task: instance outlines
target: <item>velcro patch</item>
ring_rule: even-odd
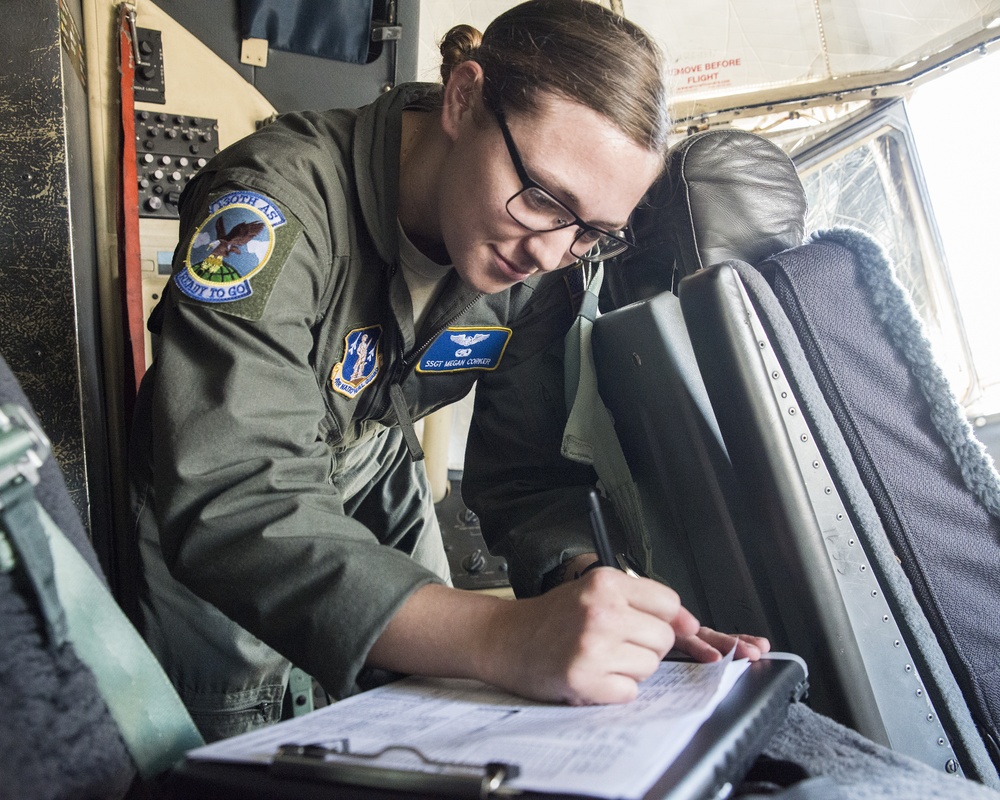
[[[174,277],[175,286],[188,298],[210,304],[224,305],[227,312],[249,319],[259,319],[275,282],[302,227],[294,217],[285,213],[275,202],[261,194],[251,191],[233,191],[219,198],[209,206],[209,214],[194,232],[181,269]]]
[[[464,371],[469,370],[495,370],[499,364],[513,331],[505,327],[449,327],[436,338],[427,349],[416,367],[418,372],[432,373]]]
[[[352,399],[374,381],[381,367],[382,359],[380,348],[380,340],[382,329],[380,324],[351,330],[344,338],[344,358],[333,367],[330,380],[333,390]]]

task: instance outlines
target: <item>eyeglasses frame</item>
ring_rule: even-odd
[[[613,233],[587,223],[563,202],[558,200],[550,191],[529,176],[506,121],[503,110],[495,107],[490,109],[496,119],[516,173],[523,187],[509,198],[505,206],[511,218],[527,229],[539,233],[550,232],[576,226],[581,229],[574,239],[574,245],[587,231],[594,231],[619,243],[623,249],[603,258],[590,259],[573,253],[575,257],[587,262],[599,262],[618,256],[636,246],[618,233]],[[558,206],[565,209],[574,219],[563,224],[542,230],[536,230],[527,226],[511,213],[509,206],[512,201],[529,189],[535,189],[542,192]]]

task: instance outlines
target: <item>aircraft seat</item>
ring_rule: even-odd
[[[701,502],[711,503],[716,525],[684,530],[673,516],[654,536],[654,549],[699,549],[728,563],[734,541],[740,552],[730,573],[739,581],[750,575],[751,596],[776,647],[800,653],[809,662],[813,706],[875,740],[937,767],[998,786],[997,770],[990,753],[996,731],[1000,605],[996,583],[1000,558],[996,473],[940,377],[912,309],[879,247],[860,231],[827,232],[803,241],[772,240],[772,223],[802,190],[793,167],[783,187],[754,185],[758,174],[774,175],[775,145],[759,172],[753,162],[766,141],[744,131],[722,130],[691,136],[672,150],[660,202],[641,222],[659,236],[661,281],[678,290],[684,324],[663,328],[664,308],[677,305],[661,294],[606,314],[595,323],[594,346],[602,392],[638,481],[661,482],[642,491],[644,497],[677,489],[646,468],[649,463],[694,463],[682,450],[720,450],[726,457],[694,464],[696,483],[727,488],[701,494]],[[671,396],[620,402],[600,332],[622,324],[625,317],[632,342],[670,340],[666,351],[693,349],[699,377],[711,405],[692,426]],[[707,572],[691,559],[698,574],[690,580],[709,607],[733,601],[719,586],[720,563]],[[649,353],[637,353],[648,371],[673,373],[678,359],[654,362]],[[760,247],[747,247],[748,231],[763,223]],[[654,274],[655,248],[644,255],[646,275]],[[618,341],[618,363],[628,362]],[[643,417],[636,404],[654,408]],[[737,533],[721,534],[719,522]]]

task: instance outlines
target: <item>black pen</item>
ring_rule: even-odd
[[[588,493],[589,513],[592,532],[595,548],[599,562],[603,566],[607,566],[618,569],[619,566],[613,552],[597,494],[594,489],[590,489]]]

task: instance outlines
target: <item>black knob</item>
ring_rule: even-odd
[[[463,559],[461,563],[462,567],[470,574],[475,574],[482,571],[486,565],[486,560],[484,555],[481,550],[477,548]]]
[[[148,55],[153,52],[153,47],[151,43],[147,40],[141,40],[139,43],[139,50],[141,54]]]
[[[180,198],[180,192],[176,191],[170,191],[166,196],[167,202],[175,206],[179,204]]]
[[[162,208],[163,202],[159,197],[155,196],[151,196],[145,201],[145,205],[147,209],[154,211],[158,211]]]

